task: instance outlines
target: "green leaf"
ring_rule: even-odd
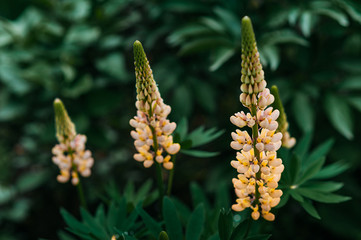
[[[182,153],[190,156],[203,158],[212,157],[219,155],[219,152],[209,152],[198,150],[182,150],[182,148],[180,152]]]
[[[175,240],[182,240],[183,238],[182,227],[176,211],[175,207],[173,203],[170,199],[169,197],[164,197],[163,202],[163,217],[165,222],[166,228],[168,234],[170,239]]]
[[[314,150],[312,152],[304,162],[304,166],[305,164],[306,166],[312,163],[316,160],[320,158],[321,157],[325,156],[329,151],[333,145],[334,143],[334,139],[329,139],[320,145]]]
[[[310,163],[310,165],[303,170],[303,172],[302,176],[298,179],[297,184],[300,185],[310,179],[319,172],[325,162],[325,157],[322,157],[312,163]]]
[[[211,70],[212,72],[217,70],[227,61],[236,53],[236,50],[233,48],[222,48],[218,50],[216,55],[214,56],[214,60],[212,64],[209,68],[210,72]]]
[[[294,152],[298,155],[300,159],[304,159],[308,151],[311,144],[312,137],[312,133],[310,132],[311,133],[306,133],[298,142],[295,148]]]
[[[339,86],[340,89],[345,90],[361,90],[361,76],[351,76],[353,77],[349,77],[345,79],[343,79],[343,80]]]
[[[349,103],[359,111],[361,111],[361,97],[349,97],[347,100]]]
[[[300,27],[303,34],[307,37],[309,37],[311,35],[312,25],[312,14],[308,11],[304,11],[306,12],[303,12],[300,18]]]
[[[263,62],[266,61],[266,64],[267,66],[269,62],[270,67],[272,71],[276,70],[279,65],[280,61],[279,50],[276,46],[272,45],[266,45],[261,47],[260,52],[261,62],[263,59]],[[267,60],[264,59],[265,57]]]
[[[329,203],[338,203],[350,200],[351,198],[351,197],[328,193],[321,192],[304,188],[298,188],[297,191],[302,195],[305,197],[309,198],[312,200],[320,202]]]
[[[290,183],[288,183],[294,185],[298,177],[301,167],[301,162],[300,158],[296,155],[294,154],[292,158],[291,159],[290,167],[288,171],[289,173],[289,177]]]
[[[186,232],[186,240],[195,240],[200,239],[203,229],[203,227],[205,219],[205,211],[203,203],[197,206],[197,207],[191,215],[187,225]]]
[[[176,127],[175,133],[178,133],[180,138],[180,142],[184,141],[187,133],[188,131],[188,122],[186,118],[184,116],[177,124],[177,129]]]
[[[211,48],[223,46],[224,47],[229,47],[229,48],[233,47],[233,44],[227,38],[223,37],[213,36],[215,37],[206,37],[198,38],[195,40],[188,41],[187,43],[183,45],[179,52],[180,55],[187,55],[193,53],[197,53],[201,51],[205,51]]]
[[[254,235],[246,238],[246,240],[267,240],[273,235],[269,234],[256,234],[258,235]]]
[[[197,183],[193,182],[190,185],[190,189],[193,205],[194,207],[198,206],[198,205],[203,203],[205,206],[207,212],[210,208],[210,205],[208,201],[208,199],[205,194],[204,191]]]
[[[346,27],[350,24],[349,23],[348,19],[346,15],[339,11],[337,11],[333,9],[319,8],[320,9],[313,10],[314,13],[327,16],[337,21],[341,26]]]
[[[231,210],[226,211],[225,209],[221,209],[218,221],[218,228],[220,240],[229,240],[230,237],[232,232],[233,226],[233,215],[231,211]]]
[[[294,116],[298,116],[295,119],[298,125],[305,133],[310,132],[313,130],[314,126],[314,119],[313,104],[311,104],[308,96],[302,93],[297,93],[294,98],[294,99],[292,103]]]
[[[327,181],[329,182],[309,182],[301,186],[304,188],[315,190],[321,192],[331,192],[336,191],[343,187],[344,184],[339,182]]]
[[[80,212],[84,223],[89,226],[91,233],[100,239],[110,239],[111,237],[106,231],[100,223],[101,222],[97,219],[93,218],[93,217],[89,212],[82,208],[80,208]]]
[[[301,205],[306,211],[308,213],[313,217],[320,220],[321,218],[318,213],[314,206],[313,206],[311,201],[310,200],[306,200],[302,202],[301,201]]]
[[[90,231],[89,227],[84,224],[80,222],[68,212],[63,208],[62,209],[61,207],[60,212],[66,224],[76,233],[85,234],[89,234],[90,232]]]
[[[47,179],[48,174],[47,171],[41,170],[42,171],[37,170],[39,171],[28,172],[20,176],[20,177],[15,184],[18,191],[20,192],[24,192],[33,190],[38,187],[42,184],[44,184]]]
[[[188,140],[189,138],[192,142],[192,147],[196,147],[204,145],[216,139],[220,136],[226,131],[224,130],[219,130],[218,132],[217,128],[213,128],[206,130],[205,131],[204,126],[202,126],[196,129],[188,135]]]
[[[260,42],[260,46],[268,45],[272,45],[286,43],[294,43],[303,46],[307,46],[310,44],[305,39],[298,35],[293,31],[286,29],[282,29],[284,30],[279,30],[270,32],[262,35]]]
[[[136,194],[134,201],[135,206],[136,205],[140,202],[144,200],[147,196],[150,190],[151,190],[152,185],[152,181],[153,180],[149,179],[141,186]]]
[[[229,240],[236,240],[243,239],[246,233],[249,226],[253,220],[254,219],[248,219],[248,221],[246,222],[244,221],[239,223],[235,229],[232,232],[231,236]]]
[[[212,34],[213,32],[212,30],[202,25],[190,25],[190,24],[178,29],[171,34],[167,39],[168,42],[173,45],[178,45],[186,41],[188,39],[186,38],[201,36]]]
[[[353,121],[351,113],[349,106],[343,99],[330,94],[326,96],[324,108],[329,117],[332,124],[343,136],[350,140],[353,139]]]
[[[136,210],[141,217],[148,230],[150,231],[151,235],[155,238],[157,238],[159,234],[162,230],[159,223],[153,219],[150,215],[141,208],[141,204],[139,204],[136,206]]]
[[[338,175],[347,170],[350,166],[350,165],[341,161],[334,163],[327,166],[320,170],[314,177],[314,179],[324,179],[333,177]]]
[[[130,78],[127,77],[127,69],[126,71],[124,56],[118,53],[112,53],[108,55],[98,60],[97,59],[96,65],[97,69],[106,73],[118,80],[122,82],[128,82]]]
[[[304,202],[304,198],[300,195],[300,192],[299,194],[297,190],[299,189],[295,188],[297,189],[290,189],[289,192],[290,196],[296,200],[296,201],[300,202]]]

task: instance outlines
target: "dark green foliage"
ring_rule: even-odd
[[[229,209],[235,198],[230,180],[237,175],[229,165],[235,154],[229,147],[231,127],[229,116],[243,109],[238,101],[240,80],[241,18],[247,14],[252,20],[268,86],[277,85],[288,117],[291,135],[297,138],[296,150],[279,152],[286,166],[282,179],[283,194],[274,225],[259,221],[258,227],[251,225],[247,239],[266,239],[270,237],[259,233],[272,233],[273,239],[359,239],[360,165],[360,150],[361,84],[361,3],[356,0],[313,1],[309,0],[251,1],[199,1],[181,0],[177,1],[109,0],[100,1],[82,0],[74,1],[32,0],[28,1],[0,1],[0,239],[52,239],[75,240],[73,233],[57,230],[64,229],[59,211],[62,207],[77,217],[67,217],[78,222],[67,227],[82,226],[81,234],[91,230],[107,238],[114,234],[120,239],[132,239],[145,236],[151,239],[165,239],[166,224],[159,217],[160,209],[156,202],[157,193],[147,180],[154,175],[152,171],[145,170],[131,158],[135,150],[129,134],[129,119],[137,113],[134,104],[136,94],[132,45],[137,38],[143,43],[164,101],[173,108],[169,118],[178,124],[175,140],[182,144],[182,152],[177,159],[172,201],[185,238],[191,234],[200,239],[219,239],[218,224],[219,208]],[[76,193],[72,186],[56,183],[57,167],[51,163],[51,148],[56,143],[52,103],[57,96],[62,99],[79,132],[88,135],[88,146],[93,152],[95,163],[92,176],[83,183],[90,208],[80,216]],[[245,213],[234,213],[230,239],[240,239],[248,227]],[[118,217],[123,215],[133,226],[129,226]],[[317,222],[307,217],[307,213],[314,217],[323,219]],[[201,226],[196,233],[189,227]],[[336,205],[322,202],[344,202]],[[112,188],[105,185],[109,182],[113,182]],[[203,213],[204,220],[196,218]],[[134,228],[133,233],[125,231]],[[187,224],[192,219],[194,225]],[[134,233],[140,229],[139,236]],[[90,229],[91,224],[98,226]]]

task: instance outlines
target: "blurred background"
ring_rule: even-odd
[[[88,135],[87,147],[94,152],[95,164],[92,176],[84,181],[86,194],[92,207],[98,205],[106,187],[113,182],[121,190],[128,181],[133,181],[136,186],[154,175],[153,170],[145,169],[131,158],[135,150],[130,135],[129,119],[135,115],[135,80],[133,64],[132,43],[139,39],[145,48],[162,95],[166,103],[172,106],[171,120],[177,122],[186,117],[191,130],[203,124],[206,128],[216,127],[226,133],[202,149],[221,153],[216,157],[200,159],[179,156],[175,178],[174,195],[189,203],[189,182],[195,181],[207,191],[211,200],[219,184],[229,189],[231,200],[235,200],[230,179],[236,175],[229,163],[236,153],[229,148],[230,134],[234,129],[228,120],[232,114],[244,109],[239,102],[241,61],[240,52],[241,40],[240,19],[247,14],[252,19],[268,86],[277,84],[288,115],[291,135],[299,139],[306,134],[312,134],[311,149],[330,138],[336,141],[326,160],[327,164],[344,159],[350,168],[336,179],[345,183],[340,193],[352,197],[352,200],[339,204],[316,204],[322,220],[313,219],[294,201],[290,201],[277,213],[277,221],[265,232],[271,232],[274,239],[361,239],[361,184],[360,175],[361,141],[358,135],[361,131],[361,3],[357,0],[310,1],[306,0],[253,0],[249,1],[227,0],[43,0],[0,1],[0,239],[58,239],[57,232],[65,227],[59,212],[61,206],[75,213],[78,206],[76,189],[69,184],[61,184],[55,181],[58,170],[51,160],[51,149],[56,143],[52,102],[57,97],[62,99],[79,132]]]

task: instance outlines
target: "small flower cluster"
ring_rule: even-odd
[[[173,139],[172,134],[176,127],[176,123],[170,122],[167,118],[171,111],[171,107],[165,104],[161,97],[157,86],[153,78],[152,71],[141,44],[138,40],[134,44],[135,66],[137,93],[137,99],[136,104],[137,110],[137,116],[130,120],[130,125],[136,129],[130,132],[134,140],[134,144],[138,152],[139,153],[134,154],[134,159],[140,162],[143,162],[144,167],[148,168],[152,166],[154,162],[154,159],[166,169],[171,170],[173,167],[173,163],[170,155],[173,155],[179,152],[181,146],[177,143],[173,143]]]
[[[54,102],[55,117],[56,121],[57,136],[59,143],[53,147],[52,152],[54,155],[52,159],[55,164],[59,167],[60,171],[60,175],[57,176],[57,180],[62,183],[69,181],[71,175],[72,178],[71,181],[73,185],[77,185],[79,182],[79,178],[78,173],[84,177],[89,177],[91,174],[91,170],[90,170],[94,163],[91,152],[89,150],[85,150],[86,136],[80,134],[76,134],[75,127],[71,121],[63,104],[60,99],[56,99]]]
[[[277,158],[277,151],[281,146],[282,132],[276,132],[278,125],[277,119],[279,116],[280,112],[268,106],[273,103],[274,97],[266,87],[263,70],[259,60],[259,56],[250,19],[246,16],[242,21],[242,81],[240,101],[246,107],[250,109],[251,113],[245,114],[243,111],[232,116],[229,120],[235,125],[241,128],[245,126],[252,128],[252,138],[247,131],[236,130],[236,132],[232,132],[232,138],[231,147],[236,150],[241,150],[241,152],[237,152],[236,160],[231,161],[231,165],[239,172],[238,177],[233,179],[233,183],[237,197],[236,203],[231,208],[236,211],[241,211],[249,207],[253,209],[252,218],[256,221],[260,216],[269,221],[273,221],[275,217],[270,211],[272,207],[275,207],[280,201],[282,191],[277,189],[279,180],[284,169],[281,158]]]
[[[272,86],[271,91],[271,92],[274,96],[275,100],[273,104],[272,105],[280,111],[280,115],[277,119],[279,126],[277,130],[277,131],[282,133],[283,135],[282,142],[282,146],[288,148],[292,148],[296,143],[296,139],[293,137],[291,137],[289,132],[288,131],[288,123],[286,114],[284,110],[284,108],[279,95],[277,86]]]
[[[72,177],[71,181],[73,185],[77,185],[79,181],[78,172],[84,177],[89,177],[91,174],[91,170],[90,170],[94,163],[94,159],[93,159],[89,150],[85,150],[86,135],[77,134],[73,140],[66,142],[64,141],[57,145],[51,150],[54,155],[52,159],[55,164],[59,167],[60,171],[60,175],[57,176],[57,180],[62,183],[64,183],[68,181],[70,177],[70,172]]]

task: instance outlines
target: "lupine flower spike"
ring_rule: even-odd
[[[171,107],[165,104],[162,99],[155,81],[153,77],[152,71],[141,43],[139,41],[135,41],[134,45],[135,71],[136,78],[137,98],[136,104],[137,114],[134,118],[130,120],[130,125],[136,129],[131,132],[131,136],[135,139],[134,144],[138,152],[134,156],[135,160],[143,163],[144,167],[148,168],[152,166],[155,160],[157,163],[162,164],[165,169],[170,170],[173,168],[173,162],[171,161],[171,156],[179,152],[181,146],[177,143],[173,143],[173,139],[172,134],[176,127],[176,123],[170,122],[167,118],[171,111]]]
[[[287,148],[291,148],[295,145],[296,141],[295,137],[291,137],[289,132],[288,131],[288,124],[287,117],[285,112],[279,95],[277,86],[272,86],[271,88],[271,92],[275,99],[274,104],[273,102],[272,106],[280,111],[280,115],[277,120],[279,126],[277,130],[277,132],[281,132],[283,135],[282,142],[282,146]]]
[[[266,86],[264,75],[260,61],[251,21],[249,17],[242,18],[242,64],[241,89],[240,102],[251,111],[247,114],[242,111],[230,117],[230,121],[235,125],[240,128],[247,126],[253,130],[251,135],[246,131],[242,131],[238,129],[232,133],[232,138],[231,147],[240,152],[237,152],[236,160],[231,161],[231,165],[239,172],[238,177],[233,179],[233,183],[237,197],[236,204],[232,205],[233,211],[242,211],[247,208],[251,208],[253,211],[251,215],[254,220],[258,220],[260,216],[269,221],[273,221],[276,217],[269,211],[280,202],[282,191],[277,189],[279,180],[284,169],[281,158],[277,158],[277,151],[281,146],[282,132],[277,132],[278,124],[277,119],[280,113],[278,110],[268,106],[274,102],[274,97]]]
[[[94,160],[90,151],[89,150],[85,150],[86,136],[76,133],[75,127],[68,114],[63,104],[60,99],[56,99],[54,102],[55,119],[56,127],[56,136],[59,142],[60,143],[53,147],[52,152],[54,155],[52,159],[54,163],[58,166],[60,170],[60,174],[57,176],[57,180],[62,183],[67,182],[71,176],[71,181],[73,185],[78,185],[79,181],[78,173],[84,177],[89,177],[91,174],[91,167],[93,166]]]

